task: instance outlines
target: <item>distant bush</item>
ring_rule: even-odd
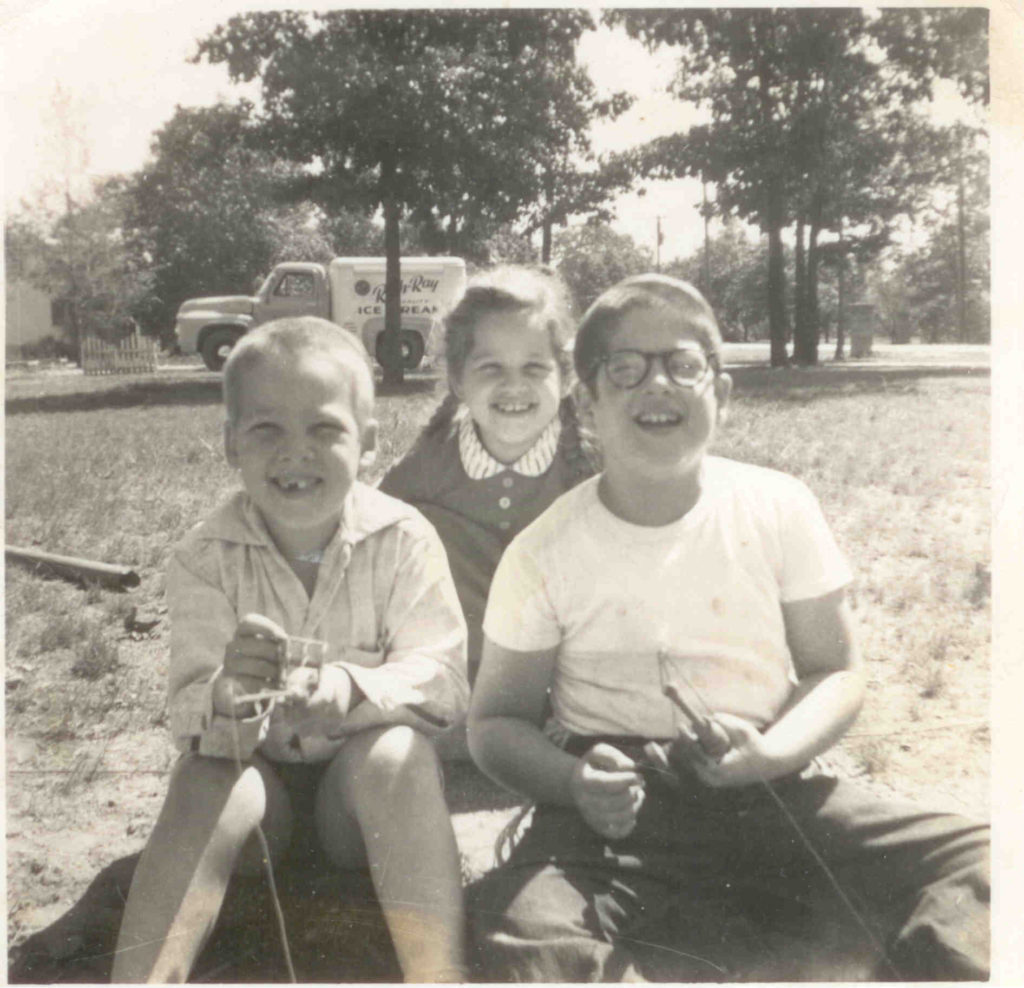
[[[34,343],[24,344],[17,348],[20,360],[54,360],[62,358],[76,361],[78,356],[76,346],[69,340],[51,335],[47,335]]]

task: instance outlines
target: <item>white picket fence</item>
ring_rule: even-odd
[[[111,344],[91,337],[82,340],[81,350],[82,368],[86,375],[146,373],[155,373],[157,369],[158,346],[156,341],[136,332],[115,344]]]

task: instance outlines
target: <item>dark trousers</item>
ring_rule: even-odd
[[[476,956],[485,980],[538,982],[709,981],[737,980],[737,966],[757,967],[756,951],[767,943],[760,932],[774,923],[806,938],[818,929],[806,904],[831,901],[869,957],[878,980],[985,980],[988,976],[989,938],[988,826],[954,815],[929,811],[811,769],[771,784],[716,790],[692,780],[674,790],[656,770],[646,772],[647,797],[634,832],[622,840],[608,840],[594,833],[573,808],[540,805],[508,861],[471,887],[468,906]],[[847,980],[846,975],[829,973],[829,945],[822,942],[813,980]],[[580,750],[594,739],[573,739]]]

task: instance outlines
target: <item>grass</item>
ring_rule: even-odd
[[[714,451],[798,475],[815,491],[856,576],[850,598],[869,672],[869,698],[861,718],[837,754],[849,769],[914,795],[942,788],[965,810],[986,812],[989,613],[990,598],[988,440],[989,380],[986,372],[946,372],[942,368],[894,372],[826,366],[812,371],[773,371],[751,366],[736,370],[736,397]],[[132,606],[163,615],[163,571],[170,549],[236,485],[222,457],[219,382],[214,375],[175,371],[144,379],[25,378],[8,390],[6,430],[6,542],[134,567],[143,584],[129,594],[52,580],[20,566],[8,565],[6,586],[7,732],[38,776],[8,797],[9,826],[45,830],[53,800],[88,799],[92,777],[79,771],[84,743],[97,745],[108,766],[118,767],[119,739],[165,738],[166,621],[150,637],[127,634],[124,621]],[[374,480],[410,445],[442,392],[429,375],[417,375],[398,393],[384,393],[377,402],[382,434],[376,462],[366,479]],[[9,886],[15,915],[34,894],[29,864],[22,874],[9,858]],[[163,786],[156,774],[146,797],[155,800]],[[11,920],[8,926],[15,937],[29,921]],[[102,811],[119,819],[117,807]]]
[[[860,615],[867,653],[877,659],[899,655],[893,675],[915,683],[925,698],[942,693],[949,655],[983,655],[988,640],[987,375],[849,373],[836,369],[778,372],[755,367],[736,370],[736,397],[715,451],[801,476],[818,495],[840,543],[858,570],[851,600]],[[6,534],[9,543],[132,566],[143,576],[142,597],[159,603],[164,563],[172,546],[236,485],[221,453],[222,416],[216,377],[129,380],[63,379],[8,400]],[[94,683],[118,671],[117,649],[109,638],[125,611],[124,595],[45,581],[20,569],[8,568],[7,653],[17,661],[49,653],[63,656],[77,676]],[[438,398],[432,378],[418,377],[399,394],[383,394],[378,402],[382,439],[369,479],[376,479],[411,443]]]

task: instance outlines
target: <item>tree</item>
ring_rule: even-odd
[[[369,219],[339,212],[331,219],[309,202],[285,202],[298,170],[253,144],[252,107],[245,101],[202,108],[177,108],[173,116],[153,137],[150,160],[129,181],[127,231],[134,256],[153,273],[153,292],[139,315],[143,324],[169,338],[177,308],[189,297],[247,290],[256,277],[283,260],[327,261],[336,253],[379,253],[381,233]]]
[[[607,224],[591,223],[566,229],[555,236],[553,248],[556,268],[570,288],[578,313],[585,311],[601,292],[625,277],[651,270],[653,259],[648,249],[638,246],[629,235],[616,233]]]
[[[737,222],[726,222],[722,232],[707,242],[707,259],[704,246],[689,257],[666,266],[666,273],[678,276],[699,286],[714,310],[724,338],[731,341],[746,341],[767,337],[767,278],[761,245],[750,241]]]
[[[645,172],[660,177],[696,175],[716,183],[719,208],[757,223],[768,238],[768,302],[773,366],[788,362],[783,230],[796,225],[796,270],[797,360],[809,363],[816,361],[818,236],[827,230],[836,231],[845,224],[848,242],[860,240],[862,249],[882,249],[894,216],[909,209],[923,186],[914,183],[913,157],[905,140],[916,104],[930,96],[937,78],[955,78],[964,93],[984,98],[974,59],[983,48],[986,12],[935,9],[871,12],[865,8],[835,9],[725,9],[673,11],[616,11],[605,16],[651,47],[672,44],[680,53],[679,71],[671,89],[675,95],[708,108],[712,121],[649,144],[637,155]]]
[[[73,210],[50,216],[43,208],[25,211],[9,219],[5,232],[5,252],[9,276],[22,278],[48,293],[57,303],[60,321],[77,356],[84,337],[116,340],[134,325],[133,315],[150,290],[149,272],[135,264],[123,236],[125,205],[125,182],[120,176],[95,180],[87,201],[75,203]]]
[[[990,337],[989,286],[990,271],[987,156],[984,149],[984,135],[961,124],[944,135],[938,160],[942,180],[936,195],[918,226],[926,238],[892,253],[885,263],[868,274],[872,293],[879,301],[882,318],[889,324],[894,337],[905,338],[915,329],[925,341],[986,342]]]
[[[235,17],[200,43],[197,58],[225,64],[233,81],[260,79],[263,107],[258,135],[261,148],[307,169],[294,193],[312,199],[330,212],[340,206],[370,215],[380,208],[384,221],[384,249],[387,260],[385,303],[385,378],[402,380],[398,343],[399,325],[401,220],[404,216],[434,231],[445,231],[449,246],[514,220],[542,198],[544,183],[552,168],[583,146],[590,117],[604,108],[593,96],[591,81],[575,61],[576,41],[593,23],[588,13],[577,10],[471,10],[333,11],[321,13],[261,12]]]

